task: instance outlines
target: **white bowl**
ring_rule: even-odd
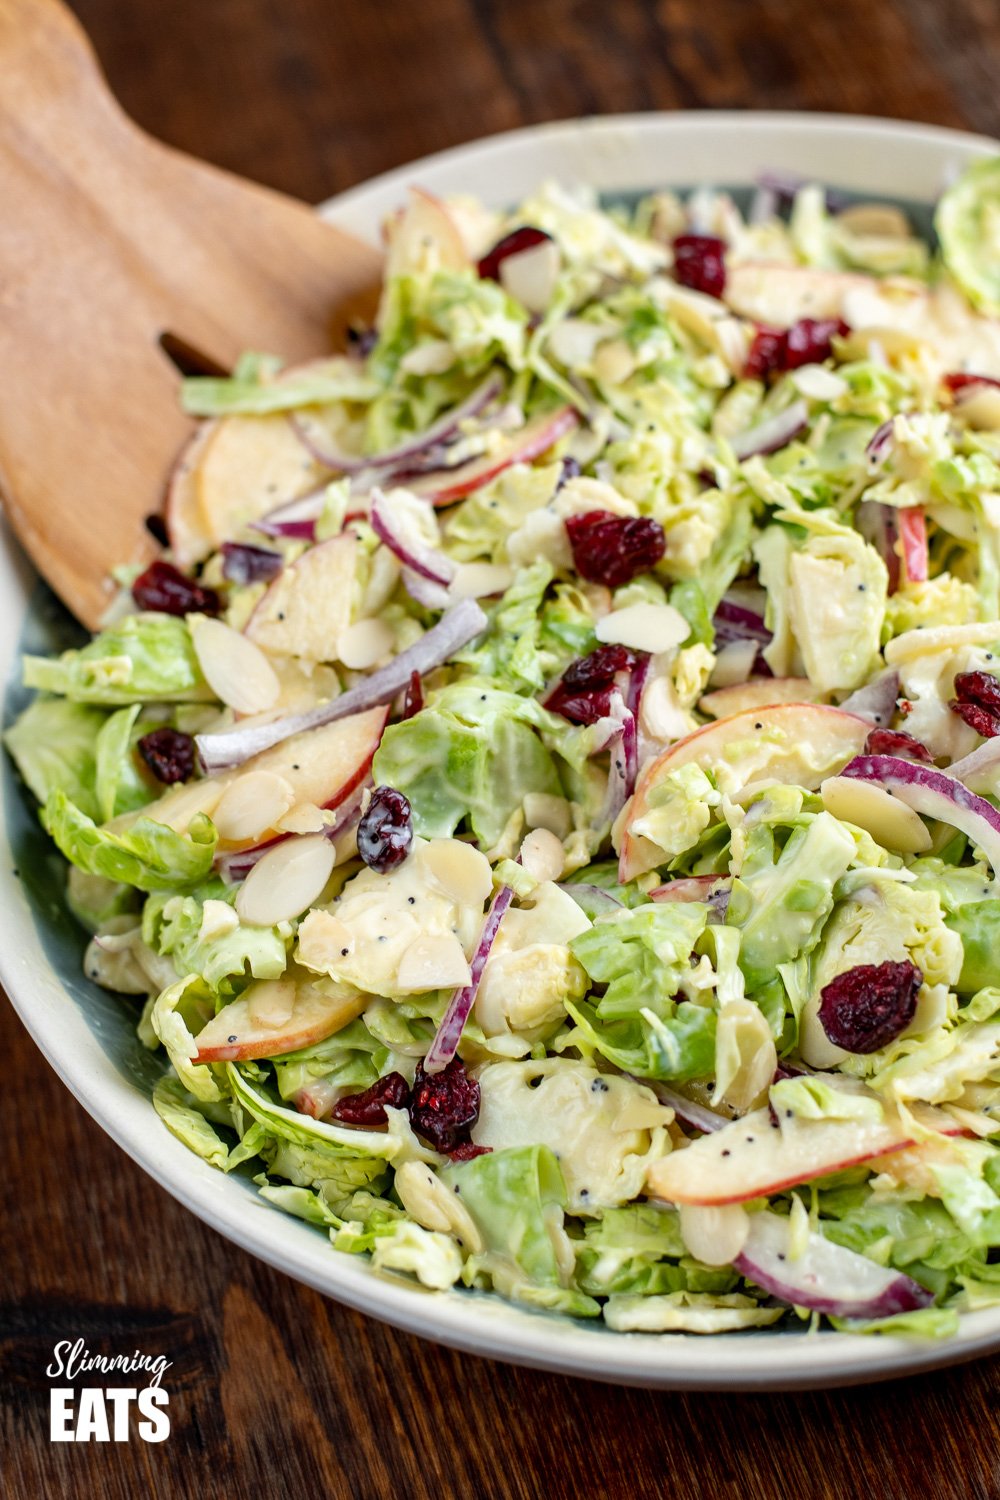
[[[606,1328],[518,1308],[491,1296],[468,1292],[432,1293],[375,1277],[364,1259],[335,1252],[322,1232],[267,1206],[245,1178],[223,1176],[189,1152],[160,1125],[148,1097],[156,1066],[134,1036],[134,1006],[90,985],[79,971],[80,938],[61,906],[57,861],[47,859],[9,765],[5,763],[0,791],[0,977],[25,1024],[60,1077],[101,1126],[167,1190],[209,1224],[252,1253],[323,1292],[402,1328],[469,1351],[523,1364],[643,1386],[731,1389],[792,1388],[860,1382],[955,1362],[1000,1347],[1000,1308],[969,1314],[954,1339],[940,1343],[760,1330],[735,1336],[621,1335]],[[785,170],[861,192],[930,204],[950,176],[970,159],[997,151],[996,143],[946,130],[863,119],[799,115],[676,114],[631,116],[561,123],[516,132],[446,152],[379,178],[323,206],[324,215],[372,240],[380,221],[414,181],[436,192],[472,192],[499,206],[519,199],[544,177],[587,182],[611,193],[707,183],[748,186],[761,169]],[[22,633],[44,634],[45,606],[26,613],[36,582],[7,534],[0,536],[0,667],[3,681],[15,681]],[[34,897],[13,871],[19,858],[32,873]]]

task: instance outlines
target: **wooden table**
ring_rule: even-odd
[[[0,1494],[15,1500],[294,1495],[309,1500],[420,1500],[424,1497],[672,1497],[839,1497],[944,1500],[1000,1496],[1000,1461],[995,1454],[998,1360],[861,1391],[750,1397],[661,1395],[525,1372],[440,1350],[349,1312],[270,1270],[201,1225],[136,1169],[70,1098],[5,1005],[0,1011],[0,1136],[5,1154],[4,1211],[0,1227]],[[910,117],[1000,134],[1000,9],[983,0],[605,0],[96,0],[76,0],[121,99],[137,120],[172,143],[315,201],[424,152],[525,123],[585,113],[687,107],[808,108]],[[50,1445],[48,1365],[54,1341],[78,1335],[106,1352],[150,1351],[170,1358],[172,1436],[164,1444]]]

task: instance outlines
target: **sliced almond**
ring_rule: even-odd
[[[323,810],[314,803],[304,801],[296,803],[274,826],[278,831],[299,834],[307,834],[320,832],[327,822]]]
[[[404,952],[400,961],[397,976],[399,991],[406,993],[421,993],[436,989],[455,989],[471,984],[470,967],[458,938],[452,933],[418,937]]]
[[[315,903],[321,894],[334,867],[336,854],[332,843],[320,834],[287,838],[264,854],[250,871],[237,896],[236,909],[241,919],[249,924],[267,926],[296,917]]]
[[[804,365],[794,372],[791,378],[799,393],[809,399],[820,401],[833,401],[846,394],[849,389],[847,382],[840,376],[820,364]]]
[[[337,647],[337,655],[345,666],[353,670],[368,670],[392,652],[395,638],[391,627],[384,621],[372,618],[357,621],[341,632]]]
[[[294,789],[284,777],[268,770],[254,770],[239,775],[226,790],[216,809],[213,819],[221,839],[232,842],[257,839],[267,831],[278,827],[281,819],[293,805],[295,798]]]
[[[542,314],[548,310],[560,271],[560,256],[558,247],[553,240],[547,239],[530,248],[504,258],[499,267],[500,282],[506,292],[533,313]]]
[[[611,612],[596,622],[595,633],[600,642],[615,643],[654,654],[664,652],[680,646],[691,633],[691,627],[682,614],[670,604],[638,603]]]
[[[315,971],[332,970],[344,959],[350,957],[355,949],[355,936],[345,923],[328,911],[312,910],[307,915],[299,927],[296,957],[300,963]]]
[[[547,829],[559,839],[566,839],[572,830],[572,814],[569,802],[564,798],[550,794],[538,793],[527,793],[523,800],[523,809],[526,823],[529,829]]]
[[[520,849],[521,863],[526,872],[538,881],[558,881],[562,875],[565,863],[565,851],[562,843],[556,835],[547,829],[539,827],[530,832],[522,842]]]
[[[953,414],[970,427],[982,431],[1000,431],[1000,389],[983,385],[978,387],[972,387],[969,394],[956,401]]]
[[[502,594],[510,585],[514,576],[513,569],[508,566],[485,563],[470,563],[458,565],[448,590],[453,597],[477,599]]]
[[[243,997],[247,1002],[248,1016],[252,1023],[263,1027],[276,1028],[286,1024],[293,1012],[296,995],[296,985],[292,979],[273,979],[258,982],[250,986]]]
[[[262,712],[274,706],[280,696],[280,681],[264,654],[253,642],[220,620],[198,616],[190,621],[193,646],[203,673],[214,694],[226,705],[241,713],[250,714]]]
[[[209,899],[203,903],[201,922],[199,928],[199,941],[206,942],[235,930],[239,924],[239,919],[233,907],[223,900]]]
[[[744,1248],[750,1230],[750,1218],[743,1206],[737,1203],[719,1207],[711,1207],[685,1204],[680,1207],[680,1228],[683,1241],[690,1254],[705,1265],[718,1266],[731,1264]]]
[[[489,861],[475,846],[453,839],[436,839],[418,849],[414,857],[427,876],[457,905],[481,906],[489,896],[492,889],[492,873]]]
[[[824,806],[833,816],[864,829],[883,847],[903,853],[919,854],[931,849],[932,842],[929,830],[915,811],[881,787],[849,777],[833,777],[823,782],[820,788]]]

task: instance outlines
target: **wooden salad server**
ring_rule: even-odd
[[[151,557],[156,549],[143,521],[161,509],[167,475],[192,425],[178,406],[178,371],[159,342],[167,333],[228,369],[244,349],[268,350],[292,361],[330,351],[338,309],[342,323],[369,295],[379,279],[379,252],[324,222],[307,205],[181,154],[148,137],[126,117],[109,92],[89,43],[71,13],[57,0],[0,0],[0,493],[11,525],[43,576],[79,620],[95,629],[111,597],[110,566]]]

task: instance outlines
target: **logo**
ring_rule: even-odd
[[[135,1351],[130,1355],[92,1355],[82,1339],[61,1341],[54,1346],[52,1362],[45,1368],[48,1378],[74,1382],[79,1378],[95,1375],[127,1377],[141,1375],[144,1381],[129,1385],[55,1385],[50,1392],[50,1440],[54,1442],[128,1442],[131,1436],[133,1411],[136,1416],[135,1431],[143,1442],[162,1442],[170,1435],[169,1393],[161,1387],[162,1376],[172,1363],[161,1355],[151,1356]]]

